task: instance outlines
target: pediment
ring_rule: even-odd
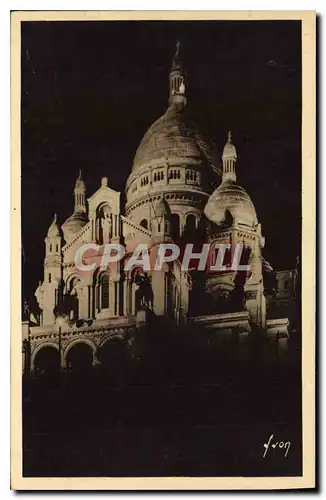
[[[112,213],[116,214],[120,214],[120,192],[114,190],[107,186],[103,185],[88,199],[89,207],[89,219],[93,218],[95,214],[98,207],[103,204],[107,204],[111,209]]]

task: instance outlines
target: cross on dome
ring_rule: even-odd
[[[176,45],[176,51],[175,56],[179,56],[181,43],[179,42],[181,41],[177,40]]]

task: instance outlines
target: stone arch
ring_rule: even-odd
[[[197,229],[199,220],[198,214],[194,212],[190,211],[185,214],[185,228],[190,231],[194,231]]]
[[[109,309],[111,305],[113,300],[110,296],[110,274],[108,269],[102,270],[98,268],[94,271],[93,278],[93,288],[94,298],[93,302],[94,306],[94,314],[98,313],[102,310],[105,309],[105,310]]]
[[[177,240],[180,236],[180,217],[178,213],[172,213],[171,216],[170,220],[171,222],[171,230],[173,239]]]
[[[83,343],[87,345],[92,349],[93,353],[96,353],[96,348],[97,350],[95,343],[90,339],[85,338],[81,337],[83,338],[74,339],[70,341],[67,345],[64,350],[63,357],[66,360],[68,354],[71,348],[80,343]]]
[[[99,350],[107,343],[113,341],[118,341],[125,342],[124,336],[122,333],[118,333],[114,332],[115,333],[110,333],[103,338],[100,343],[98,347],[98,351]]]
[[[64,365],[71,368],[71,363],[73,363],[73,352],[75,348],[87,346],[90,350],[90,354],[88,358],[87,362],[90,368],[94,363],[95,358],[96,360],[96,347],[95,343],[91,340],[86,338],[80,338],[76,339],[72,339],[66,347],[63,354],[63,361]]]
[[[121,334],[116,334],[112,333],[105,337],[100,344],[97,351],[97,357],[102,366],[102,369],[109,372],[111,377],[115,378],[117,376],[119,377],[126,369],[128,361],[128,357],[129,353],[128,349],[128,345],[123,335]]]
[[[112,208],[107,201],[102,201],[97,207],[95,213],[95,232],[96,240],[99,244],[103,244],[109,241],[112,234]]]
[[[59,344],[52,342],[48,341],[44,341],[35,348],[32,353],[31,358],[31,370],[32,372],[35,368],[35,361],[37,356],[40,352],[43,349],[47,348],[51,348],[55,349],[58,353],[59,359],[58,357],[59,367],[60,365],[60,359]]]
[[[82,282],[83,281],[79,273],[75,271],[68,275],[68,276],[65,280],[65,287],[64,289],[65,293],[68,293],[71,288],[72,284],[74,281],[74,280]]]
[[[84,281],[78,273],[74,272],[67,277],[65,285],[64,306],[65,312],[71,320],[77,320],[80,316],[80,304],[82,289],[85,285]]]

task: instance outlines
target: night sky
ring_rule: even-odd
[[[266,239],[265,256],[274,268],[283,269],[295,266],[296,255],[300,254],[301,236],[301,25],[300,21],[202,22],[23,22],[22,27],[22,206],[23,242],[25,255],[24,286],[26,297],[35,291],[38,280],[43,278],[44,238],[55,211],[61,223],[73,212],[73,187],[80,167],[90,196],[99,187],[101,176],[107,176],[111,188],[123,191],[126,179],[131,170],[134,155],[142,137],[151,124],[166,110],[168,98],[168,76],[177,38],[181,40],[181,52],[188,74],[188,102],[200,127],[212,137],[221,152],[231,128],[238,155],[237,170],[238,180],[248,191],[254,203]]]

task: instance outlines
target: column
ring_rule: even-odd
[[[101,364],[97,357],[97,351],[93,351],[93,357],[92,364],[93,366],[97,366],[97,365]]]
[[[110,316],[114,316],[115,314],[115,285],[114,287],[115,283],[111,281],[113,280],[109,280],[109,310]]]
[[[66,369],[67,365],[66,358],[65,360],[64,354],[64,350],[61,345],[60,350],[60,364],[61,370],[62,370]]]
[[[129,279],[127,278],[125,278],[125,280],[121,282],[121,286],[123,287],[123,315],[126,316],[127,316],[129,311],[128,302],[128,295],[129,283]]]
[[[93,314],[92,313],[92,289],[91,285],[88,285],[87,288],[87,294],[88,312],[88,318],[92,318]]]
[[[118,282],[114,282],[114,315],[117,316],[119,315],[119,284]]]
[[[131,290],[131,314],[134,315],[136,314],[136,284],[134,283],[133,282],[130,288]]]

